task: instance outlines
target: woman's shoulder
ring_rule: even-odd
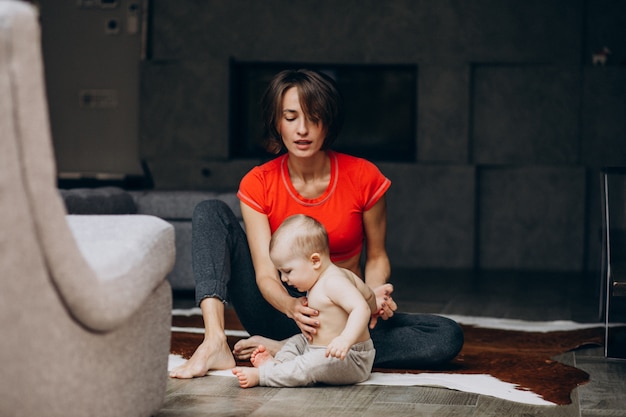
[[[360,163],[363,161],[367,161],[363,158],[342,152],[333,151],[330,151],[330,154],[333,155],[338,162],[342,162],[348,164],[355,164]]]
[[[283,154],[276,157],[267,161],[263,162],[259,165],[257,165],[254,169],[264,172],[275,171],[280,169],[283,160],[287,156]]]
[[[361,203],[363,210],[368,210],[375,204],[391,185],[391,181],[387,178],[373,162],[362,158],[345,154],[337,153],[337,167],[336,174],[339,178],[338,185],[342,190],[342,194],[350,193]]]
[[[380,173],[380,171],[376,164],[364,158],[348,154],[337,152],[332,152],[336,159],[339,171],[347,174],[352,173],[356,175],[368,175]]]
[[[285,155],[280,156],[275,158],[268,161],[262,163],[251,168],[244,176],[244,178],[248,177],[248,178],[257,176],[261,177],[265,177],[274,173],[280,173],[281,162]]]
[[[280,156],[269,161],[256,166],[250,169],[240,180],[238,194],[242,198],[251,199],[257,202],[262,200],[267,194],[267,190],[272,187],[280,181]]]

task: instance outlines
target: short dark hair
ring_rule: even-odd
[[[326,134],[322,149],[329,149],[337,137],[342,127],[344,118],[343,99],[334,80],[327,75],[320,72],[306,69],[284,70],[277,74],[271,81],[262,98],[262,105],[265,134],[265,148],[268,152],[276,154],[280,153],[284,146],[281,136],[276,127],[282,115],[282,102],[286,91],[293,87],[297,87],[301,107],[306,117],[322,124]]]

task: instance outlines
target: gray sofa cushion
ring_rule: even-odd
[[[131,195],[121,188],[115,187],[101,187],[97,188],[87,188],[65,189],[59,190],[65,204],[68,214],[115,214],[119,215],[128,214],[137,214],[137,208]]]
[[[240,204],[235,192],[197,191],[182,190],[178,191],[152,190],[128,191],[115,187],[101,187],[97,188],[81,188],[65,190],[59,190],[69,214],[96,214],[100,215],[123,214],[135,214],[156,216],[172,224],[175,231],[176,258],[174,268],[167,277],[173,289],[178,290],[193,290],[195,286],[191,256],[192,226],[191,219],[196,205],[204,200],[217,199],[224,201],[232,210],[243,226]]]
[[[195,283],[192,266],[191,248],[192,242],[192,224],[191,219],[196,205],[204,200],[217,199],[224,201],[230,206],[242,225],[242,218],[239,201],[235,191],[229,192],[195,191],[173,191],[147,190],[145,191],[128,191],[135,201],[139,214],[144,214],[157,216],[170,222],[174,227],[176,235],[176,260],[174,268],[168,277],[173,289],[178,290],[191,290],[195,289]]]
[[[234,192],[188,191],[150,191],[129,191],[135,202],[138,214],[147,214],[154,215],[169,220],[190,220],[197,204],[205,200],[216,199],[222,200],[228,204],[238,219],[242,219],[239,200]]]

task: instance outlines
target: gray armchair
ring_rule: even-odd
[[[160,408],[166,388],[171,316],[171,289],[165,278],[174,265],[175,251],[173,226],[157,217],[138,215],[106,216],[68,216],[56,186],[56,173],[45,97],[38,20],[35,9],[28,4],[16,1],[0,0],[0,402],[0,416],[149,416]]]

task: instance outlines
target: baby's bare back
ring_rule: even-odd
[[[326,346],[336,337],[342,333],[348,320],[349,314],[344,308],[335,302],[339,299],[345,300],[347,296],[334,290],[337,288],[337,280],[344,280],[344,282],[350,282],[355,289],[359,290],[356,285],[351,272],[333,265],[328,268],[308,294],[308,303],[310,307],[319,311],[318,317],[320,325],[317,332],[313,337],[312,345]],[[366,322],[356,342],[362,342],[368,340],[370,337]],[[366,302],[362,295],[358,303]],[[354,304],[350,302],[351,307]]]

